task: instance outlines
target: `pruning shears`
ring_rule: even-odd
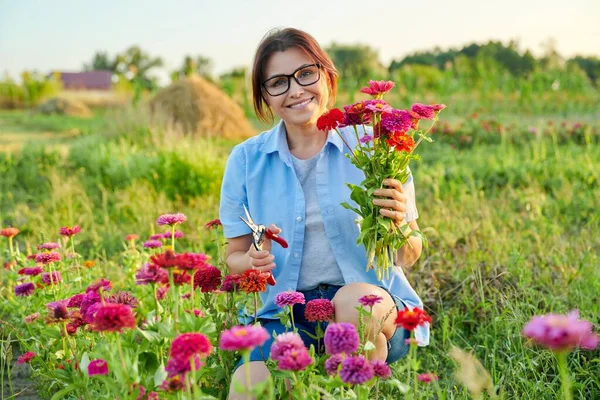
[[[283,248],[288,248],[288,244],[286,240],[274,233],[270,230],[264,225],[255,223],[245,205],[243,205],[246,217],[239,216],[240,219],[251,229],[252,233],[252,240],[254,248],[258,251],[262,251],[262,246],[266,238],[268,238],[279,244]],[[276,282],[271,271],[269,276],[267,282],[270,285],[274,286]]]

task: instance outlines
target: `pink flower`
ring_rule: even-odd
[[[39,250],[43,249],[46,250],[53,250],[58,248],[61,246],[57,243],[53,242],[48,242],[38,245],[37,248]]]
[[[135,318],[130,307],[120,304],[107,303],[100,306],[94,315],[92,329],[98,331],[113,331],[120,332],[127,328],[135,328],[136,325]]]
[[[383,299],[383,297],[377,295],[371,294],[362,297],[358,300],[363,306],[368,307],[372,307],[376,304],[381,302]]]
[[[199,369],[202,364],[201,359],[207,357],[210,353],[212,349],[212,345],[207,337],[200,333],[184,333],[175,338],[171,345],[170,356],[166,370],[169,374],[169,377],[185,374],[191,370],[191,362],[194,362],[194,369]]]
[[[225,350],[234,351],[238,350],[243,351],[247,351],[261,345],[269,338],[269,334],[265,328],[258,326],[235,326],[230,329],[223,331],[220,338],[220,349]]]
[[[428,105],[435,111],[440,111],[446,108],[446,105],[442,104],[434,104],[432,105]]]
[[[379,100],[377,99],[375,100],[371,100],[365,101],[365,108],[369,111],[373,113],[379,113],[388,112],[392,111],[392,107],[387,103],[383,100]]]
[[[205,225],[206,230],[207,229],[210,229],[215,228],[219,226],[222,226],[220,219],[215,219],[210,221]]]
[[[149,239],[154,241],[155,240],[160,240],[164,238],[164,235],[162,234],[154,234],[150,236]]]
[[[328,358],[325,362],[324,366],[326,371],[328,375],[332,376],[337,374],[338,369],[342,362],[342,358],[341,354],[335,354]]]
[[[359,92],[367,94],[377,97],[384,94],[388,92],[395,86],[394,82],[390,81],[381,81],[369,80],[367,87],[363,87]]]
[[[302,347],[303,348],[297,349],[289,350],[279,357],[278,361],[278,368],[281,370],[300,371],[305,369],[308,365],[312,364],[313,360],[310,356],[306,348]]]
[[[68,299],[67,306],[69,308],[79,308],[85,296],[85,294],[81,293],[80,294],[76,294],[72,296],[72,297]]]
[[[435,115],[435,111],[432,106],[428,106],[420,103],[416,103],[412,105],[411,110],[412,111],[419,115],[421,119],[433,119]]]
[[[52,271],[50,275],[50,273],[43,273],[42,276],[42,282],[47,285],[56,284],[61,281],[62,281],[62,278],[59,271]]]
[[[79,233],[81,230],[80,226],[76,226],[78,225],[71,227],[61,227],[60,230],[59,234],[65,236],[69,237],[73,236]]]
[[[438,380],[438,378],[435,374],[427,373],[422,373],[424,374],[419,374],[417,377],[418,380],[424,383],[429,383],[435,380]]]
[[[59,253],[55,252],[45,252],[47,253],[42,253],[36,254],[35,259],[36,263],[48,264],[53,262],[57,262],[61,261],[61,256]]]
[[[25,267],[27,268],[23,268],[17,272],[19,273],[17,274],[21,275],[36,276],[42,273],[43,272],[43,268],[41,267]]]
[[[146,264],[137,271],[135,276],[137,285],[143,285],[153,283],[165,284],[169,281],[168,272],[164,269],[156,265],[152,264]]]
[[[342,366],[340,372],[340,377],[343,382],[351,384],[362,384],[372,379],[374,375],[374,371],[372,365],[362,356],[352,356],[345,358],[342,362]]]
[[[353,324],[344,322],[340,323],[331,323],[328,325],[324,335],[324,341],[326,353],[332,355],[342,353],[351,354],[357,351],[359,347],[359,336],[355,326]]]
[[[20,285],[18,285],[14,287],[14,291],[16,296],[24,297],[29,296],[34,292],[35,288],[34,284],[30,282],[28,282]]]
[[[110,291],[112,287],[112,283],[108,280],[101,278],[101,279],[88,286],[86,289],[86,293],[91,292],[99,292],[100,290],[105,291]]]
[[[374,371],[374,375],[382,379],[387,379],[391,377],[392,373],[390,368],[386,363],[386,362],[378,360],[375,360],[371,362]]]
[[[361,143],[364,144],[371,142],[373,140],[373,136],[367,135],[365,135],[361,137],[360,140]]]
[[[128,306],[132,309],[138,307],[138,300],[130,293],[126,291],[120,291],[108,297],[106,300],[107,303],[122,304]]]
[[[410,129],[412,125],[412,121],[410,116],[408,112],[404,110],[399,110],[393,109],[393,110],[383,113],[381,119],[381,126],[386,130],[390,132],[406,132]]]
[[[157,220],[157,224],[160,226],[166,225],[170,225],[170,226],[178,224],[185,222],[187,218],[184,214],[180,213],[176,213],[178,214],[166,214],[159,216]]]
[[[29,363],[36,355],[36,353],[34,352],[28,351],[23,354],[17,359],[17,364],[21,365],[27,363]]]
[[[282,308],[286,306],[292,306],[295,304],[305,304],[305,298],[303,293],[292,291],[286,291],[280,293],[276,295],[275,299],[275,303],[278,307]]]
[[[310,322],[325,322],[332,321],[334,316],[334,308],[333,304],[330,300],[326,299],[315,299],[308,302],[305,307],[305,318]]]
[[[296,350],[305,349],[305,345],[301,337],[296,333],[291,332],[288,332],[277,335],[275,339],[271,348],[271,358],[275,360],[279,360],[284,354],[289,351]]]
[[[145,242],[144,242],[143,246],[146,248],[158,248],[162,246],[162,242],[159,240],[149,240]]]
[[[62,301],[52,302],[47,304],[47,308],[49,309],[49,318],[54,322],[63,320],[68,319],[69,315],[66,305],[68,301],[63,299]]]
[[[106,361],[102,359],[98,359],[91,361],[88,366],[88,374],[89,376],[100,375],[107,375],[109,371],[108,372],[108,367]]]
[[[523,335],[529,338],[534,342],[545,346],[555,351],[570,351],[577,347],[592,350],[599,346],[599,336],[592,332],[592,324],[584,320],[579,320],[579,311],[573,311],[566,315],[551,314],[540,316],[534,316],[525,326],[522,332]]]
[[[172,237],[172,233],[170,232],[166,232],[163,234],[158,236],[163,238],[164,239],[171,239]],[[183,238],[184,234],[180,231],[175,231],[174,236],[176,239]],[[157,235],[152,235],[155,236]]]
[[[232,292],[236,291],[240,289],[240,287],[239,283],[241,279],[241,275],[237,274],[233,274],[235,275],[227,275],[224,279],[220,290],[224,291],[225,292]]]
[[[29,324],[35,321],[41,317],[41,313],[37,312],[24,317],[24,321],[28,324]]]

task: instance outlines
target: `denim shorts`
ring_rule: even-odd
[[[270,355],[270,349],[274,340],[273,333],[276,335],[286,332],[286,327],[277,319],[271,319],[259,318],[261,325],[269,332],[270,336],[268,340],[260,347],[255,348],[250,354],[250,361],[265,361]],[[317,341],[305,333],[308,332],[314,336],[316,331],[317,323],[307,321],[304,315],[305,305],[297,304],[293,306],[294,324],[308,349],[312,343],[319,354],[323,354],[323,341],[321,340],[321,349],[317,349],[318,345]],[[390,364],[399,360],[407,354],[410,346],[406,344],[406,339],[410,338],[410,332],[398,327],[393,335],[387,343],[388,351],[386,363]],[[306,302],[316,299],[325,299],[332,300],[337,292],[343,286],[337,286],[326,284],[321,284],[317,287],[307,291],[300,291],[304,294]],[[406,308],[399,298],[390,294],[395,302],[399,310]],[[236,366],[236,368],[243,364],[243,360],[240,360]],[[327,323],[323,322],[321,328],[325,330]],[[288,332],[292,329],[288,327]]]

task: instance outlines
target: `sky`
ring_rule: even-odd
[[[552,37],[560,54],[569,57],[577,54],[600,57],[600,0],[505,0],[489,2],[482,0],[427,1],[385,0],[244,0],[170,0],[100,0],[0,0],[0,74],[8,73],[15,78],[24,70],[37,70],[46,74],[52,70],[77,71],[90,61],[96,51],[106,51],[112,56],[135,44],[155,56],[162,56],[166,66],[156,74],[164,81],[170,72],[180,66],[185,55],[201,55],[212,59],[214,73],[218,74],[239,66],[250,66],[258,43],[268,30],[277,27],[294,27],[310,32],[324,47],[334,42],[345,44],[366,44],[378,50],[384,66],[414,51],[431,49],[436,46],[446,49],[476,42],[519,40],[520,48],[532,50],[535,55],[542,54],[542,44]]]

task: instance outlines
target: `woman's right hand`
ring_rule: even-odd
[[[271,253],[272,244],[272,240],[267,237],[265,237],[262,247],[262,250],[258,251],[254,248],[254,245],[251,245],[248,251],[248,255],[250,259],[251,268],[257,270],[261,272],[266,276],[268,276],[270,271],[275,268],[276,265],[274,261],[275,257]],[[272,233],[278,234],[282,231],[276,225],[272,224],[268,228]]]

